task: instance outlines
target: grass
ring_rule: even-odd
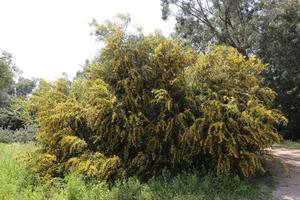
[[[286,140],[281,143],[275,144],[274,147],[279,148],[295,149],[300,149],[300,140],[296,141]]]
[[[117,182],[110,190],[106,183],[96,182],[85,182],[84,177],[75,174],[71,174],[62,179],[56,179],[50,183],[43,183],[39,178],[20,158],[23,153],[34,148],[34,144],[0,144],[0,200],[111,200],[167,200],[171,199],[178,200],[216,200],[259,199],[268,199],[270,191],[266,188],[262,189],[252,182],[240,180],[238,177],[221,176],[217,177],[209,175],[201,176],[194,174],[190,174],[184,173],[172,178],[166,175],[159,179],[153,179],[146,183],[141,183],[136,179],[131,179]]]

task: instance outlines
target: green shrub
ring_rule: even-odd
[[[0,128],[0,143],[14,143],[16,142],[25,143],[33,141],[35,141],[35,137],[38,129],[36,124],[31,124],[33,125],[28,125],[23,128],[21,128],[17,130],[4,129]]]
[[[0,128],[5,129],[17,130],[18,129],[23,128],[27,125],[33,124],[33,120],[31,115],[29,111],[29,105],[27,100],[23,97],[12,97],[9,102],[7,106],[3,107],[0,107]]]
[[[262,86],[261,72],[266,68],[257,58],[246,59],[234,49],[222,46],[214,47],[205,55],[198,55],[191,49],[182,46],[178,40],[168,39],[158,34],[146,36],[142,34],[128,34],[121,26],[107,22],[105,25],[97,26],[96,35],[106,43],[100,54],[79,78],[72,82],[63,77],[54,83],[42,82],[40,87],[32,97],[33,107],[40,127],[38,139],[42,146],[42,153],[39,157],[36,169],[45,177],[61,176],[70,171],[79,171],[89,177],[109,181],[135,176],[143,181],[155,176],[161,175],[164,170],[168,170],[173,174],[186,170],[200,170],[204,168],[218,174],[231,174],[243,176],[251,176],[264,169],[261,160],[265,149],[281,139],[275,127],[279,123],[283,123],[287,120],[276,110],[271,107],[276,94],[270,89]]]

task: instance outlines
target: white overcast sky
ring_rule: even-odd
[[[93,57],[101,47],[90,34],[91,30],[89,23],[94,18],[99,22],[112,18],[118,13],[129,14],[132,18],[132,22],[142,27],[145,33],[160,29],[166,36],[173,31],[174,24],[174,20],[170,20],[166,22],[161,19],[161,13],[160,0],[0,0],[0,50],[5,50],[13,54],[14,63],[23,71],[23,76],[29,78],[33,77],[46,79],[51,81],[56,79],[65,71],[71,79],[81,67],[85,60]]]

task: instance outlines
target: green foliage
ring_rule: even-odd
[[[266,67],[256,58],[246,59],[234,49],[222,46],[212,48],[206,55],[199,55],[190,48],[183,47],[179,41],[165,38],[158,34],[145,36],[141,33],[135,34],[127,33],[124,28],[129,24],[125,20],[122,25],[108,22],[102,25],[96,25],[95,35],[105,43],[100,55],[87,67],[84,73],[72,83],[65,76],[54,83],[41,82],[41,86],[32,97],[32,110],[36,113],[40,128],[38,138],[43,147],[40,156],[33,156],[38,159],[35,169],[45,177],[61,176],[69,171],[79,171],[88,177],[100,180],[114,181],[119,178],[136,176],[143,181],[161,174],[166,169],[175,174],[184,170],[200,170],[204,167],[218,174],[230,173],[245,176],[251,176],[264,169],[261,162],[264,149],[279,141],[280,137],[275,128],[276,124],[287,121],[278,111],[271,108],[275,94],[271,89],[263,87],[261,73]]]
[[[292,149],[300,149],[300,140],[296,141],[289,140],[285,140],[280,143],[273,145],[273,147],[283,148]]]
[[[300,139],[300,127],[299,123],[300,117],[300,73],[299,69],[300,63],[300,28],[299,24],[300,18],[300,11],[299,13],[300,6],[299,2],[295,0],[295,1],[284,2],[278,1],[277,4],[266,4],[266,17],[262,17],[261,21],[261,36],[258,41],[258,54],[263,60],[265,62],[269,64],[268,70],[266,74],[266,84],[278,93],[275,103],[283,112],[288,117],[289,122],[287,127],[282,127],[282,131],[284,131],[284,137],[292,139]]]
[[[14,79],[19,73],[17,68],[12,62],[12,55],[6,52],[2,52],[0,59],[0,129],[10,129],[15,130],[23,128],[27,125],[32,123],[32,117],[28,110],[28,103],[26,97],[34,89],[35,85],[35,81],[19,77],[19,81],[15,83]]]
[[[182,200],[209,200],[214,199],[227,200],[250,199],[268,199],[270,196],[268,191],[260,189],[258,186],[248,181],[241,180],[237,177],[233,178],[225,176],[221,176],[217,177],[209,175],[205,176],[183,173],[175,177],[171,178],[167,173],[158,179],[152,179],[146,183],[140,183],[137,179],[121,180],[114,185],[110,187],[104,182],[99,182],[88,180],[83,176],[75,173],[67,175],[65,179],[56,178],[49,182],[42,182],[39,178],[27,165],[23,158],[26,154],[36,148],[31,144],[19,145],[21,144],[0,144],[0,150],[1,154],[0,161],[0,199],[7,200],[66,200],[131,200],[135,199],[140,200],[167,200],[171,199]]]
[[[8,100],[8,94],[7,94],[10,88],[13,83],[13,71],[8,62],[9,61],[6,55],[8,55],[4,52],[2,52],[2,54],[0,58],[0,104],[1,108],[4,104],[5,105]]]
[[[2,54],[0,58],[0,89],[1,91],[9,88],[9,87],[13,82],[13,72],[9,65],[9,63],[7,63],[7,58],[6,60],[5,54],[2,53]]]
[[[25,126],[33,123],[33,120],[31,115],[29,111],[29,105],[27,100],[23,98],[17,97],[12,97],[10,100],[9,104],[5,107],[0,107],[0,127],[3,129],[7,129],[16,130],[22,128],[26,127]]]
[[[27,143],[35,140],[35,138],[37,131],[37,125],[33,124],[32,125],[28,125],[23,128],[21,128],[17,130],[4,129],[0,128],[0,143],[17,143],[15,142],[22,143]]]
[[[17,157],[23,155],[26,151],[33,149],[31,144],[22,145],[18,144],[13,144],[9,145],[5,144],[0,144],[1,157],[0,158],[0,199],[6,200],[19,199],[35,199],[36,195],[33,192],[32,188],[33,188],[40,183],[37,175],[25,165],[25,163]]]
[[[257,20],[257,16],[261,8],[261,0],[207,0],[203,1],[197,0],[161,0],[162,4],[162,15],[163,19],[167,19],[171,15],[175,16],[176,20],[176,31],[175,35],[179,36],[183,41],[190,44],[198,50],[203,51],[212,44],[224,44],[236,48],[241,54],[245,55],[252,51],[252,44],[255,40],[258,31],[256,31]]]
[[[17,80],[19,81],[15,84],[15,94],[18,96],[24,96],[22,97],[29,95],[27,94],[31,94],[33,90],[36,86],[36,80],[34,79],[28,79],[21,77]]]

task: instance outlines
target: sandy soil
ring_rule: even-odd
[[[300,200],[300,149],[294,150],[295,149],[276,148],[271,150],[272,153],[286,163],[289,169],[288,172],[284,169],[284,167],[277,162],[273,161],[268,166],[270,172],[275,182],[275,189],[272,194],[273,200]]]

